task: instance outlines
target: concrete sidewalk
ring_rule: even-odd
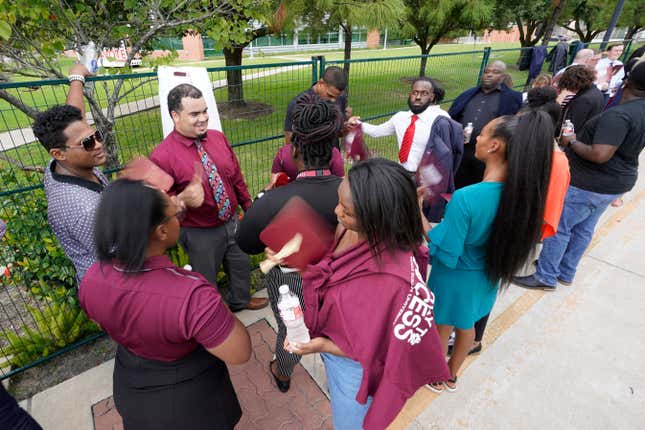
[[[498,300],[486,333],[482,353],[469,359],[460,376],[457,392],[438,395],[421,390],[410,400],[391,428],[442,430],[447,429],[569,429],[592,430],[645,428],[645,318],[645,265],[642,260],[645,250],[645,180],[641,179],[633,190],[626,196],[624,207],[608,209],[601,219],[592,242],[580,265],[574,284],[569,287],[559,285],[556,292],[528,291],[512,285]]]
[[[645,251],[645,177],[625,198],[624,207],[608,209],[599,223],[593,242],[583,258],[573,286],[559,286],[556,292],[529,291],[513,286],[501,295],[494,308],[484,341],[483,352],[468,359],[460,376],[457,392],[437,395],[422,387],[409,401],[390,428],[443,430],[448,429],[569,429],[592,430],[645,428],[645,318],[645,265],[642,261]],[[111,396],[112,360],[21,402],[46,429],[92,429],[91,405]],[[318,357],[307,356],[302,364],[325,392],[324,372]],[[275,322],[269,309],[258,312],[243,312],[238,314],[247,326],[265,317],[275,329]]]

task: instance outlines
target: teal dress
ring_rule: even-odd
[[[485,272],[486,248],[500,201],[503,184],[498,182],[483,182],[457,190],[447,206],[443,221],[428,233],[432,267],[428,282],[428,286],[435,295],[434,313],[437,324],[454,326],[461,329],[472,329],[475,322],[490,312],[496,299],[498,284],[490,281]]]

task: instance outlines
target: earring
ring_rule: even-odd
[[[491,149],[490,149],[486,152],[491,153],[494,151]]]

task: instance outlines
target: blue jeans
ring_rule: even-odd
[[[586,191],[569,185],[565,199],[563,211],[558,226],[557,234],[544,240],[542,250],[538,260],[538,266],[535,277],[544,284],[556,286],[558,278],[566,282],[572,282],[576,272],[577,266],[592,238],[595,227],[600,217],[612,201],[622,194],[602,194]]]
[[[322,353],[330,395],[334,430],[358,430],[363,428],[363,421],[372,401],[372,397],[368,397],[366,404],[361,404],[356,401],[356,396],[360,387],[363,373],[363,369],[358,362],[345,357],[341,357],[326,353]]]

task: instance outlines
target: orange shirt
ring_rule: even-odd
[[[543,239],[556,235],[559,221],[563,208],[566,194],[570,181],[569,161],[563,151],[555,150],[553,154],[550,178],[549,182],[544,213],[544,223],[542,229],[542,241]]]

